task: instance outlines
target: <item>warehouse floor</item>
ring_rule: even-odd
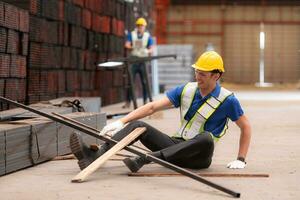
[[[273,90],[267,91],[239,90],[234,93],[239,97],[246,113],[251,121],[253,132],[252,142],[249,154],[247,158],[248,164],[244,170],[230,170],[225,167],[227,163],[235,159],[238,148],[239,129],[231,122],[230,129],[221,141],[217,144],[214,159],[211,167],[200,172],[207,173],[260,173],[269,174],[270,178],[227,178],[215,178],[211,177],[206,179],[241,193],[241,199],[281,199],[300,199],[300,188],[299,184],[300,174],[300,143],[297,139],[300,128],[300,90]],[[20,199],[24,200],[51,199],[124,199],[186,199],[227,199],[232,197],[186,177],[127,177],[128,169],[119,161],[112,160],[108,162],[99,170],[89,177],[88,181],[84,183],[70,183],[70,179],[80,171],[75,160],[61,160],[49,162],[8,175],[0,177],[0,189],[1,199],[10,200]],[[177,116],[178,110],[171,109],[144,120],[164,131],[170,133],[176,130]],[[150,164],[140,171],[168,172],[168,170],[155,164]],[[121,103],[103,108],[103,111],[111,112],[120,111]]]

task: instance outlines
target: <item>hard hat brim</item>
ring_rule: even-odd
[[[194,64],[190,66],[193,67],[195,69],[207,72],[209,72],[213,70],[208,70],[208,69],[197,66]],[[225,70],[220,69],[216,69],[222,72],[225,72]]]

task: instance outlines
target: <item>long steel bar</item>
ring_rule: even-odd
[[[269,176],[269,174],[263,174],[237,173],[208,173],[194,172],[203,177],[221,177],[240,178],[268,178]],[[128,173],[128,176],[145,177],[168,177],[181,176],[183,175],[179,173],[169,172],[138,172],[134,173],[130,172],[132,173]]]
[[[124,149],[139,156],[144,156],[149,160],[182,174],[204,184],[221,191],[230,195],[234,197],[239,198],[240,197],[240,193],[234,191],[217,184],[214,183],[203,178],[195,173],[192,172],[183,168],[177,166],[168,162],[155,157],[149,154],[146,154],[134,148],[128,146],[124,148]],[[37,114],[53,120],[60,123],[92,136],[104,141],[112,144],[116,144],[118,141],[113,140],[104,136],[98,135],[97,131],[92,131],[88,129],[73,123],[64,120],[60,118],[50,114],[36,110],[28,106],[26,106],[15,101],[2,97],[0,97],[0,101],[2,101],[30,111]]]
[[[95,131],[99,133],[101,132],[99,130],[87,125],[75,120],[65,116],[59,114],[54,112],[52,112],[52,114],[61,118],[65,120],[67,120],[71,122],[79,125],[89,129],[93,131]],[[136,148],[137,148],[144,151],[149,152],[149,150],[143,148],[135,145],[131,145],[134,146]],[[110,136],[106,135],[110,138],[112,137]]]
[[[123,62],[134,63],[145,62],[150,61],[155,59],[170,58],[175,58],[176,60],[177,55],[175,54],[169,54],[167,55],[162,55],[154,56],[142,57],[132,56],[120,58],[116,58],[108,59],[107,62]]]

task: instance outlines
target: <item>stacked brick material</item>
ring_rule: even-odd
[[[125,4],[119,1],[113,0],[59,0],[55,1],[41,0],[30,0],[28,7],[30,14],[30,40],[28,74],[28,82],[32,87],[28,87],[28,103],[51,99],[64,96],[101,96],[103,99],[103,103],[111,103],[102,95],[113,88],[122,89],[122,84],[105,87],[96,84],[100,73],[105,75],[111,73],[104,71],[98,72],[95,63],[99,60],[114,56],[118,57],[123,56],[124,20],[122,11]],[[122,71],[116,71],[112,73],[118,74]]]
[[[117,0],[13,0],[15,1],[5,0],[8,4],[0,2],[0,95],[29,104],[64,96],[101,96],[103,105],[118,102],[124,99],[124,81],[123,70],[106,70],[97,68],[95,63],[111,58],[124,56],[124,37],[125,29],[131,30],[134,25],[134,19],[140,16],[149,17],[150,11],[143,8],[148,6],[154,1],[136,1],[132,4]],[[7,105],[2,104],[0,109],[8,109]]]
[[[29,23],[29,16],[27,11],[5,3],[0,2],[0,95],[24,103],[26,95],[26,60],[28,45]],[[10,106],[2,103],[0,105],[0,110],[11,108]]]

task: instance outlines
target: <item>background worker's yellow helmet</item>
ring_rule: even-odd
[[[142,18],[138,18],[136,22],[136,25],[140,25],[147,26],[147,23],[145,19],[141,17]]]
[[[203,71],[209,71],[218,70],[221,72],[225,72],[224,65],[223,67],[223,62],[222,58],[217,52],[213,51],[208,51],[204,53],[198,58],[198,59],[195,64],[192,65],[193,68]]]

